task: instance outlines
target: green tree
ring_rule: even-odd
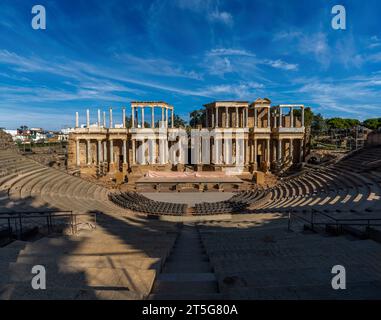
[[[200,110],[195,110],[190,113],[190,119],[189,123],[190,127],[194,128],[198,125],[202,125],[205,123],[205,119],[206,115],[205,109],[198,109]]]
[[[369,119],[366,119],[363,123],[364,126],[372,130],[376,130],[381,127],[381,118],[373,118]]]

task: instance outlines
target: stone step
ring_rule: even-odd
[[[210,265],[208,261],[200,261],[196,264],[194,263],[190,263],[182,261],[173,261],[173,262],[169,259],[167,259],[166,263],[163,269],[163,273],[169,273],[182,271],[180,272],[185,273],[205,273],[210,272],[212,271],[212,267]]]

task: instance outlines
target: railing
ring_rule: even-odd
[[[25,229],[25,225],[36,227],[45,226],[47,227],[47,232],[50,233],[54,231],[54,222],[59,219],[63,219],[65,224],[69,225],[71,230],[72,235],[78,232],[78,224],[77,216],[94,216],[94,222],[96,225],[96,212],[91,212],[79,214],[75,214],[71,211],[31,211],[29,212],[14,212],[4,213],[0,214],[0,231],[7,233],[10,237],[17,236],[17,238],[21,239]]]
[[[318,225],[331,226],[335,226],[337,232],[342,232],[343,226],[366,226],[368,230],[372,226],[381,226],[381,218],[336,218],[315,209],[311,210],[310,220],[306,217],[302,217],[294,212],[290,211],[288,213],[288,230],[291,231],[291,223],[292,217],[303,221],[309,224],[310,229],[314,232],[314,227]],[[326,221],[316,222],[316,216],[322,216],[333,222]]]

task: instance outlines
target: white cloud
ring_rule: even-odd
[[[210,21],[223,23],[224,24],[228,26],[232,26],[233,24],[233,16],[229,13],[225,11],[219,12],[221,11],[215,10],[217,11],[210,12],[208,15]]]

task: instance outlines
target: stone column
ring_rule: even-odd
[[[206,128],[210,127],[208,126],[209,122],[209,118],[208,120],[209,115],[208,108],[206,108],[205,111],[205,128]]]
[[[239,112],[238,107],[235,107],[235,125],[237,129],[239,126]]]
[[[171,112],[171,128],[174,128],[174,110],[172,107]]]
[[[282,126],[282,109],[283,108],[279,107],[279,128],[283,127]]]
[[[77,111],[76,113],[75,124],[75,128],[78,128],[79,126],[79,115]]]
[[[127,142],[124,138],[123,142],[123,146],[122,149],[123,147],[122,153],[123,151],[123,165],[122,163],[123,172],[126,173],[127,169]]]
[[[248,127],[248,108],[245,108],[245,127]]]
[[[271,169],[270,168],[270,139],[266,139],[266,158],[267,170]]]
[[[304,153],[304,139],[300,139],[300,155],[299,162],[302,162],[303,161]]]
[[[218,107],[214,108],[216,109],[215,112],[216,112],[215,121],[215,128],[218,128],[219,126],[218,111]]]
[[[76,141],[76,164],[79,168],[80,164],[80,142],[78,138]]]
[[[258,167],[257,160],[257,139],[254,139],[254,160],[253,158],[254,170],[256,171]]]
[[[98,153],[97,162],[99,165],[101,162],[101,156],[102,144],[101,140],[98,140],[97,143],[97,149]]]
[[[166,123],[166,127],[167,129],[169,124],[168,119],[168,109],[166,106],[166,115],[165,119]]]
[[[289,153],[290,161],[291,165],[293,162],[293,139],[290,139]]]
[[[89,109],[87,109],[86,112],[86,127],[89,128],[90,126],[90,118]]]
[[[152,106],[151,109],[151,128],[154,128],[155,127],[154,118],[154,109],[155,111],[154,106]]]
[[[126,111],[124,106],[122,110],[122,114],[123,120],[122,118],[123,128],[126,128]]]
[[[107,162],[108,161],[107,152],[107,141],[104,141],[103,144],[103,162]]]
[[[101,112],[99,108],[98,110],[98,120],[97,125],[99,129],[101,125]]]
[[[135,107],[132,107],[131,118],[131,127],[134,128],[135,128]]]
[[[290,111],[290,127],[293,128],[294,126],[294,120],[293,113],[293,109],[291,106]]]
[[[161,122],[162,122],[161,126],[163,129],[164,125],[164,107],[161,107]]]
[[[106,113],[107,112],[103,111],[103,127],[106,128]]]
[[[274,124],[274,128],[277,128],[277,114],[275,109],[275,112],[273,114],[274,123],[272,124]]]
[[[258,115],[257,108],[254,107],[254,128],[256,128],[258,123]]]
[[[282,157],[282,139],[279,138],[278,141],[278,150],[277,157],[278,155],[277,159],[279,163],[281,163]]]
[[[215,114],[213,113],[211,114],[212,118],[212,128],[216,127],[215,126]]]
[[[270,106],[268,109],[268,117],[267,124],[267,128],[270,128],[271,127],[270,118],[271,117]]]
[[[145,126],[144,111],[144,106],[142,106],[141,109],[141,128],[144,128]]]
[[[244,162],[245,166],[248,162],[248,160],[249,156],[248,158],[249,152],[248,139],[245,139],[245,146],[244,155],[245,163]]]
[[[112,112],[112,108],[110,108],[109,111],[109,125],[110,129],[113,128],[113,121]]]
[[[91,163],[91,142],[88,138],[86,141],[87,149],[87,165],[90,165]]]
[[[302,127],[304,127],[305,123],[303,122],[305,122],[304,107],[302,107],[301,112],[302,110],[301,114],[302,112],[302,118],[301,123],[302,121]]]
[[[109,160],[110,164],[114,164],[114,160],[113,147],[113,140],[111,139],[109,140],[110,146],[110,155],[109,159],[111,160]]]
[[[226,116],[225,121],[225,127],[228,128],[229,126],[229,118],[228,107],[225,107],[225,112]]]
[[[135,166],[136,162],[136,143],[135,139],[132,139],[132,164],[134,164]]]

